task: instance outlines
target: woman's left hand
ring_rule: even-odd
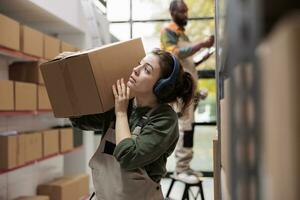
[[[127,114],[127,111],[130,94],[130,90],[128,86],[124,84],[124,79],[122,78],[121,80],[117,80],[117,83],[112,86],[113,93],[115,98],[115,113],[116,115],[123,114]]]

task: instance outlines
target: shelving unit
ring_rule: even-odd
[[[32,111],[0,111],[0,116],[17,116],[36,115],[48,113],[52,113],[52,110],[36,110]]]
[[[220,148],[222,142],[221,138],[223,133],[220,127],[222,120],[228,120],[220,118],[220,102],[224,97],[224,81],[229,80],[229,89],[225,95],[230,96],[230,103],[227,105],[229,109],[227,115],[229,121],[229,125],[228,135],[224,135],[229,142],[227,147],[230,165],[226,175],[227,180],[221,180],[222,185],[227,187],[230,196],[225,196],[223,192],[221,198],[235,200],[241,199],[245,200],[252,199],[259,200],[263,197],[262,193],[267,189],[263,187],[263,178],[261,172],[262,138],[262,118],[263,114],[261,108],[261,70],[255,54],[258,46],[278,21],[286,14],[293,10],[299,9],[299,3],[291,0],[283,1],[276,0],[274,1],[266,0],[262,1],[258,0],[216,0],[216,10],[217,60],[217,68],[219,73],[216,75],[218,86],[218,100],[217,98],[218,111],[219,155],[224,155]],[[217,37],[221,31],[224,38]],[[225,23],[218,23],[223,20]],[[221,168],[223,163],[221,163],[219,171]],[[218,161],[221,162],[221,157]]]
[[[84,163],[85,149],[83,145],[76,147],[71,150],[55,154],[31,161],[19,166],[10,169],[0,170],[0,199],[9,200],[14,199],[19,196],[34,195],[36,194],[36,187],[41,184],[63,175],[72,175],[80,173],[85,173],[85,167],[79,166],[76,172],[70,168],[80,162]],[[59,119],[55,118],[51,109],[42,109],[44,110],[5,111],[0,111],[0,132],[15,131],[18,133],[29,132],[36,132],[54,127],[58,127],[70,125],[69,121],[65,119]],[[47,60],[43,58],[26,54],[22,52],[7,48],[3,46],[0,46],[0,59],[3,60],[2,64],[7,64],[7,67],[2,67],[2,70],[9,70],[9,65],[14,62],[39,62],[41,61],[46,62]],[[8,71],[6,71],[2,77],[6,80],[8,79]]]
[[[20,51],[13,50],[2,46],[0,46],[0,55],[5,56],[11,58],[12,58],[16,61],[33,61],[44,60],[46,59],[42,58],[26,54]]]
[[[23,165],[15,167],[16,168],[1,170],[0,168],[0,175],[17,170],[21,168],[26,167],[30,165],[34,164],[38,162],[41,162],[54,157],[60,155],[68,154],[79,150],[83,148],[82,146],[77,146],[79,147],[76,147],[70,150],[64,152],[58,153],[53,154],[36,160],[31,161]]]

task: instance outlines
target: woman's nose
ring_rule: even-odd
[[[138,66],[134,68],[133,71],[135,74],[136,75],[140,74],[139,73],[139,67],[141,66]]]

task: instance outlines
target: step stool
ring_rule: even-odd
[[[168,200],[168,198],[169,196],[173,186],[176,181],[178,181],[185,184],[184,189],[182,200],[190,200],[189,195],[189,193],[191,193],[193,197],[194,200],[196,200],[199,194],[201,196],[201,200],[205,200],[204,195],[202,183],[202,181],[201,179],[198,183],[192,184],[186,183],[180,180],[176,179],[175,179],[173,175],[170,176],[171,182],[171,183],[166,196]],[[189,189],[192,187],[198,187],[199,189],[198,191],[194,196],[193,192]]]

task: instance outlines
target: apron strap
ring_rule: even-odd
[[[95,195],[95,192],[93,192],[89,199],[90,200],[92,200]]]

